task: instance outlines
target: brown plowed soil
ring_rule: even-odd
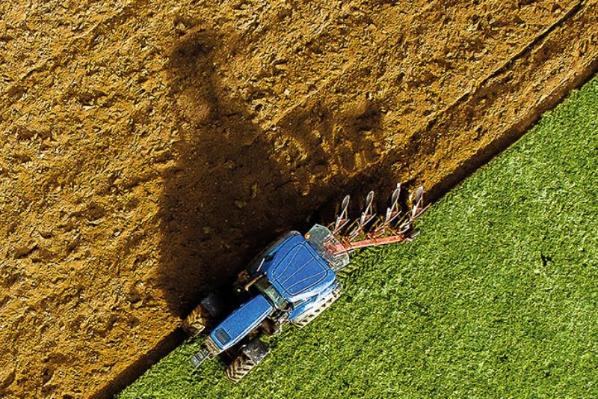
[[[423,184],[437,195],[520,134],[544,110],[595,71],[598,54],[598,8],[595,0],[483,1],[253,1],[39,1],[0,3],[0,397],[70,398],[108,395],[146,366],[151,351],[176,341],[171,334],[205,289],[224,282],[263,244],[284,229],[305,227],[322,205],[339,198],[344,191],[389,187],[394,179]]]

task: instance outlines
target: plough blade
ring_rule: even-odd
[[[423,186],[420,186],[416,191],[412,197],[411,201],[412,205],[411,214],[411,220],[415,219],[423,210],[423,197],[424,191]]]
[[[384,225],[391,225],[392,223],[400,214],[401,208],[400,210],[399,200],[401,189],[401,185],[399,182],[396,187],[391,196],[391,202],[390,200],[391,205],[387,209],[385,216]]]
[[[367,234],[367,229],[370,224],[376,217],[374,210],[374,199],[375,195],[374,191],[371,191],[367,194],[364,209],[361,213],[360,217],[351,224],[350,232],[348,234],[349,239],[353,240],[362,235]]]
[[[364,228],[377,216],[374,213],[374,207],[373,203],[375,195],[374,191],[370,191],[366,198],[366,203],[364,211],[362,212],[359,220],[359,224]]]
[[[341,203],[340,210],[337,216],[334,224],[332,230],[332,234],[336,235],[340,234],[343,229],[349,221],[348,216],[348,208],[350,201],[350,196],[346,195]]]
[[[394,229],[392,226],[397,219],[401,214],[401,210],[399,200],[401,189],[401,185],[402,184],[398,183],[390,198],[390,206],[386,210],[384,217],[379,217],[377,221],[373,225],[372,231],[369,236],[378,237],[384,235],[388,230],[392,233]]]

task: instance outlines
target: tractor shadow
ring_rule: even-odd
[[[361,130],[380,131],[381,116],[375,107],[370,107],[355,117],[344,117],[343,126],[350,139],[344,140],[340,158],[331,158],[331,154],[323,149],[322,141],[334,136],[333,113],[321,105],[313,104],[302,110],[295,111],[280,124],[280,134],[287,142],[287,162],[281,162],[280,152],[274,149],[273,139],[252,121],[251,113],[220,81],[214,62],[214,55],[223,39],[220,34],[197,28],[183,36],[172,50],[167,68],[170,74],[171,94],[177,110],[177,127],[182,140],[176,145],[177,165],[163,174],[164,188],[160,199],[161,239],[158,282],[172,313],[184,317],[207,291],[226,285],[255,254],[277,236],[290,228],[304,229],[318,220],[330,221],[334,210],[332,204],[353,187],[362,187],[372,180],[364,175],[348,177],[348,173],[339,172],[323,186],[318,184],[318,175],[331,174],[332,163],[341,168],[354,166],[348,156],[355,151]],[[305,187],[309,187],[309,196],[304,191]]]

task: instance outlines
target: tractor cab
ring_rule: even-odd
[[[328,228],[315,224],[305,236],[295,231],[289,232],[273,243],[254,259],[248,268],[250,282],[245,289],[252,284],[280,310],[286,310],[293,304],[301,302],[322,292],[336,280],[336,271],[347,265],[349,261],[348,253],[335,251],[341,244],[337,241]]]
[[[327,263],[305,239],[300,233],[293,233],[265,256],[262,270],[267,280],[282,297],[291,304],[303,301],[321,292],[335,281],[336,275]]]

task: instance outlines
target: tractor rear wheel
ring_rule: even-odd
[[[337,287],[325,301],[318,305],[318,307],[312,310],[302,318],[293,322],[293,324],[301,328],[305,327],[308,324],[316,318],[325,310],[328,308],[340,297],[341,291],[340,287]]]

